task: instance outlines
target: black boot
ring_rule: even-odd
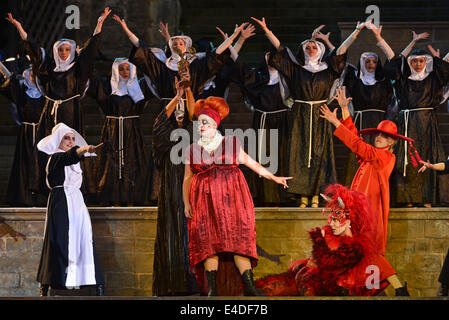
[[[410,296],[410,295],[407,289],[407,282],[405,282],[403,287],[396,289],[395,290],[395,296]]]
[[[441,284],[438,291],[437,296],[449,296],[449,286],[442,284]]]
[[[218,296],[217,290],[216,287],[216,282],[217,270],[213,270],[211,271],[206,271],[206,274],[209,291],[208,292],[208,296]]]
[[[39,296],[44,297],[44,296],[48,296],[49,285],[41,285],[40,287]]]
[[[244,295],[247,296],[264,296],[256,287],[254,282],[252,270],[248,268],[241,276],[243,281],[244,287]]]
[[[96,296],[104,296],[104,286],[101,284],[100,284],[96,286]]]

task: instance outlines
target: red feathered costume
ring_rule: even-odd
[[[367,296],[376,295],[388,286],[388,281],[382,277],[373,282],[368,281],[372,288],[367,288],[367,280],[371,273],[367,273],[369,265],[378,263],[379,256],[376,252],[374,243],[372,241],[374,231],[372,227],[373,223],[368,198],[361,193],[350,190],[338,184],[327,187],[325,192],[329,202],[326,208],[332,208],[328,223],[334,218],[343,223],[349,218],[352,235],[335,236],[328,224],[322,229],[317,228],[308,232],[313,243],[312,256],[306,260],[298,260],[293,263],[287,272],[277,275],[270,275],[256,281],[256,286],[265,294],[271,296],[337,296],[348,295]],[[343,209],[340,201],[345,204]],[[321,235],[324,229],[325,236]]]

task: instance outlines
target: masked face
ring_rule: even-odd
[[[58,148],[64,151],[68,151],[69,150],[75,146],[75,135],[72,133],[67,133],[62,139]]]
[[[395,140],[391,137],[386,134],[382,133],[378,133],[375,138],[375,142],[374,144],[376,148],[385,148],[390,145],[393,145],[395,142]]]
[[[410,64],[413,69],[418,73],[424,70],[426,66],[426,61],[425,57],[419,57],[417,58],[411,59]]]
[[[198,120],[199,124],[199,128],[198,129],[201,136],[205,138],[211,139],[215,136],[217,128],[217,126],[214,120],[208,116],[203,114],[199,116]]]
[[[61,60],[65,61],[69,58],[71,53],[71,49],[70,45],[66,44],[62,44],[62,45],[58,47],[57,52],[58,50],[58,54]]]
[[[367,57],[369,58],[365,59],[365,67],[366,71],[371,73],[374,72],[375,72],[377,64],[377,59],[374,57]]]
[[[186,45],[184,40],[180,38],[175,38],[174,40],[173,38],[172,46],[173,50],[177,49],[183,53],[186,51]]]
[[[130,65],[127,63],[123,63],[118,66],[119,76],[124,80],[128,80],[130,75]]]
[[[311,57],[315,56],[318,52],[318,48],[315,42],[308,42],[306,46],[304,48],[306,54],[310,57]]]

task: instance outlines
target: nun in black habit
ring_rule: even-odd
[[[40,295],[47,296],[49,287],[53,289],[76,289],[82,286],[97,286],[97,295],[103,295],[104,278],[96,257],[90,216],[86,206],[80,189],[83,177],[83,173],[80,164],[82,158],[94,155],[95,147],[88,144],[77,131],[60,122],[52,130],[52,134],[39,141],[37,148],[50,156],[46,168],[47,184],[50,190],[47,207],[43,246],[36,280],[41,284]]]
[[[241,31],[248,24],[243,24],[226,40],[215,50],[204,53],[198,53],[194,54],[188,53],[192,46],[192,41],[190,37],[184,35],[170,37],[168,44],[172,54],[168,58],[162,49],[150,47],[129,30],[125,21],[114,14],[114,18],[121,26],[133,45],[129,60],[140,70],[145,74],[145,79],[152,91],[161,101],[161,110],[165,107],[168,102],[172,100],[176,93],[176,89],[173,84],[178,73],[178,62],[182,61],[178,53],[179,51],[190,64],[189,69],[191,80],[191,89],[195,97],[199,97],[209,80],[217,73],[229,57],[230,53],[227,49]],[[183,110],[183,99],[180,102]]]
[[[37,129],[37,136],[45,136],[50,134],[53,127],[60,122],[65,123],[84,135],[84,120],[81,99],[85,92],[87,82],[92,73],[98,50],[98,43],[103,23],[111,11],[107,7],[98,21],[93,34],[86,43],[81,53],[77,54],[75,41],[68,39],[63,39],[56,41],[53,47],[53,57],[43,56],[37,44],[30,39],[20,23],[9,14],[7,19],[16,27],[25,45],[26,50],[30,57],[34,73],[39,81],[38,85],[44,89],[46,102]],[[42,179],[43,170],[40,166],[45,165],[47,157],[35,151],[35,163],[34,167],[36,172],[32,177],[32,188],[36,191],[46,194],[48,191],[43,184],[44,179]],[[95,193],[95,184],[92,170],[94,162],[85,163],[83,168],[86,176],[84,190],[89,193]]]
[[[387,78],[395,81],[394,86],[399,103],[399,114],[397,119],[398,133],[415,140],[413,144],[423,160],[428,160],[432,163],[441,162],[447,158],[441,140],[438,128],[438,123],[436,111],[442,100],[444,88],[449,84],[449,63],[437,57],[433,57],[425,51],[420,49],[412,51],[408,56],[408,52],[418,40],[424,38],[414,33],[413,41],[400,55],[395,57],[383,67]],[[393,205],[402,205],[411,206],[423,203],[425,207],[449,202],[449,175],[440,175],[430,170],[421,174],[411,165],[416,165],[411,161],[409,144],[399,143],[395,146],[396,166],[390,179],[391,187],[391,197]]]
[[[160,174],[160,179],[158,205],[157,231],[154,250],[153,279],[152,293],[157,296],[188,295],[200,292],[195,277],[190,271],[190,266],[187,223],[184,211],[183,193],[184,163],[173,161],[172,153],[177,156],[190,145],[191,141],[194,97],[189,87],[182,89],[176,79],[177,94],[159,114],[156,119],[153,126],[153,138],[152,148],[154,163]],[[176,108],[178,101],[182,98],[185,90],[187,101],[187,108],[188,114]],[[175,129],[183,129],[187,136],[170,137]],[[182,74],[180,80],[189,80],[189,74]]]
[[[0,86],[0,93],[13,103],[17,118],[15,120],[19,125],[18,135],[17,135],[15,152],[7,189],[6,202],[12,206],[45,206],[46,200],[43,195],[32,192],[29,188],[30,167],[33,157],[33,151],[35,143],[43,137],[37,136],[37,126],[45,103],[45,99],[37,88],[32,68],[25,69],[22,74],[10,73],[8,69],[0,62],[0,72],[3,73],[6,79]]]
[[[353,112],[352,117],[356,126],[359,131],[365,128],[375,128],[381,121],[386,119],[391,120],[395,119],[397,105],[395,97],[393,93],[393,88],[390,80],[386,78],[383,72],[382,64],[377,54],[373,52],[363,52],[360,57],[357,68],[348,63],[346,67],[344,80],[344,84],[347,93],[352,99]],[[359,166],[355,153],[349,152],[345,167],[342,181],[344,185],[350,186]],[[381,36],[382,25],[378,29],[374,24],[370,23],[370,28],[373,32],[377,40],[377,45],[384,53],[389,61],[395,56],[393,51]],[[374,134],[364,137],[370,145],[374,145]]]
[[[273,174],[283,176],[285,175],[286,138],[288,134],[288,120],[291,104],[288,100],[288,91],[285,81],[276,69],[268,65],[269,53],[264,56],[264,60],[258,68],[250,68],[243,60],[240,56],[236,59],[232,74],[242,91],[246,106],[254,113],[252,127],[257,132],[257,145],[256,150],[257,154],[254,158],[264,166],[269,165]],[[269,205],[278,204],[284,200],[284,194],[278,184],[272,182],[257,176],[255,173],[250,173],[248,179],[248,184],[253,195],[255,202],[261,205]],[[273,130],[277,131],[276,139],[271,142],[270,133]]]
[[[118,58],[113,62],[111,77],[107,79],[98,77],[91,77],[87,94],[95,99],[100,106],[102,113],[106,118],[102,130],[101,141],[107,144],[107,148],[100,149],[95,166],[95,173],[97,184],[97,199],[101,205],[147,205],[149,201],[151,183],[152,163],[149,151],[145,143],[140,118],[145,109],[146,103],[153,95],[143,80],[138,81],[136,67],[125,58]]]
[[[259,24],[274,47],[270,55],[269,64],[279,71],[286,81],[291,97],[295,102],[289,115],[289,135],[287,145],[288,169],[286,175],[294,177],[289,187],[289,191],[293,197],[301,197],[300,207],[306,207],[308,203],[308,198],[312,196],[312,207],[318,207],[319,200],[318,195],[329,184],[336,183],[336,173],[332,129],[330,125],[320,118],[319,107],[324,103],[329,104],[333,97],[332,89],[335,83],[340,77],[346,62],[346,50],[350,46],[365,25],[358,23],[356,29],[342,44],[337,50],[333,50],[326,57],[324,44],[313,39],[302,41],[296,58],[287,47],[282,46],[280,42],[268,28],[263,17],[262,20],[251,18]]]

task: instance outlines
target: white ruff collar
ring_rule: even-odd
[[[207,151],[210,153],[218,148],[224,138],[217,130],[215,135],[212,139],[204,138],[206,137],[201,137],[198,142],[198,145],[202,147]]]

